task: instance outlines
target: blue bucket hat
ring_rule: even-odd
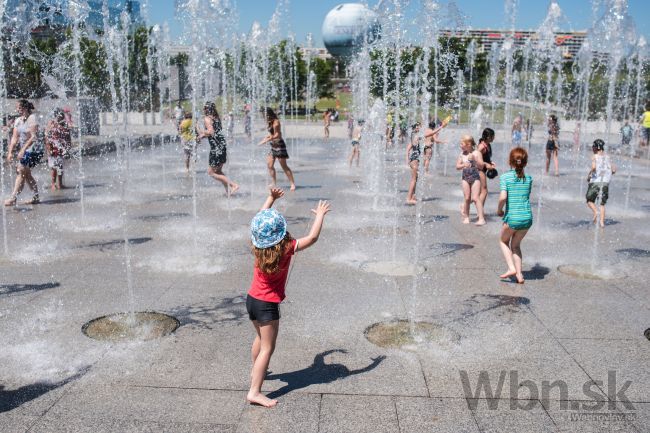
[[[251,222],[251,240],[254,246],[258,248],[267,248],[275,245],[282,241],[286,234],[286,220],[281,214],[274,209],[266,209],[257,213]]]

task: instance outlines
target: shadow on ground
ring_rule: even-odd
[[[246,310],[246,299],[242,296],[238,296],[223,299],[219,301],[213,298],[204,303],[177,307],[171,310],[169,314],[177,318],[180,322],[182,326],[188,326],[201,329],[212,330],[221,325],[228,323],[239,323],[248,318]]]
[[[124,239],[117,239],[113,240],[92,242],[84,244],[78,245],[77,248],[92,248],[97,249],[102,252],[116,249],[124,245]],[[129,245],[139,245],[150,241],[153,239],[150,237],[140,237],[138,238],[129,238]]]
[[[28,402],[38,398],[45,394],[80,378],[86,374],[90,367],[85,367],[76,374],[61,381],[55,382],[38,382],[20,387],[14,390],[6,391],[4,385],[0,385],[0,413],[6,412],[17,408]]]
[[[635,248],[627,248],[625,249],[619,249],[615,251],[618,253],[624,255],[628,258],[650,258],[650,250]]]
[[[190,217],[192,215],[188,213],[178,212],[168,212],[170,213],[159,214],[155,214],[143,215],[134,217],[134,219],[143,221],[148,222],[153,222],[166,221],[171,219],[180,218]]]
[[[594,226],[593,220],[579,220],[577,221],[564,221],[558,222],[552,225],[565,227],[570,228],[580,228]],[[605,225],[610,226],[615,225],[620,223],[619,221],[611,219],[605,219]]]
[[[48,282],[50,283],[34,284],[4,284],[0,285],[0,295],[3,295],[17,293],[31,291],[39,291],[59,287],[61,283],[55,282]]]
[[[550,272],[550,268],[543,266],[537,262],[530,270],[526,271],[522,271],[525,280],[543,280]]]
[[[428,246],[433,253],[424,257],[429,258],[439,256],[452,255],[457,252],[472,249],[475,247],[471,244],[453,243],[435,243]]]
[[[475,294],[465,300],[462,304],[464,308],[457,317],[446,322],[445,324],[457,322],[467,322],[468,320],[485,313],[492,312],[500,317],[518,313],[523,311],[522,308],[530,304],[530,299],[526,297],[504,295],[482,294]]]
[[[81,200],[78,198],[67,198],[63,197],[65,198],[56,198],[52,199],[44,200],[39,203],[42,205],[46,205],[65,204],[78,202]]]
[[[268,394],[268,398],[278,398],[290,392],[307,387],[311,385],[331,383],[351,376],[368,372],[377,367],[386,357],[382,355],[372,359],[371,363],[365,367],[355,370],[351,370],[343,364],[325,364],[325,356],[334,353],[347,353],[347,351],[342,349],[334,349],[322,352],[316,355],[312,365],[300,370],[284,373],[267,375],[266,380],[279,380],[287,383],[283,387]]]

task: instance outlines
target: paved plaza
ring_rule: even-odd
[[[192,178],[185,175],[177,143],[133,149],[124,195],[115,153],[89,157],[82,163],[85,174],[83,207],[78,187],[51,193],[47,188],[48,174],[43,167],[34,170],[43,190],[41,204],[6,209],[8,255],[0,256],[0,432],[278,432],[282,433],[553,432],[650,432],[650,343],[643,332],[650,327],[650,287],[646,273],[650,262],[650,163],[616,156],[619,169],[610,187],[606,228],[594,229],[584,198],[589,154],[575,156],[568,147],[561,150],[561,177],[541,176],[544,138],[540,133],[533,141],[528,171],[534,178],[535,224],[522,244],[526,282],[523,286],[498,279],[505,269],[498,243],[500,220],[496,215],[498,181],[491,181],[485,228],[460,223],[460,176],[453,168],[461,126],[444,132],[452,144],[439,148],[432,176],[420,176],[417,207],[404,205],[409,174],[402,146],[377,156],[362,148],[362,167],[349,169],[345,160],[350,147],[340,123],[329,141],[320,140],[321,127],[289,125],[285,134],[298,189],[276,203],[295,237],[307,232],[311,219],[310,209],[322,198],[332,202],[318,245],[296,255],[282,310],[280,333],[263,390],[280,401],[277,407],[269,409],[247,405],[253,331],[244,306],[254,264],[249,247],[249,221],[263,202],[267,183],[264,150],[237,136],[229,142],[229,161],[224,171],[242,186],[238,194],[227,200],[222,187],[207,176],[207,145],[203,144],[197,168],[195,202]],[[112,343],[90,339],[80,331],[85,323],[100,316],[129,310],[161,312],[178,318],[181,326],[172,334],[156,340]],[[379,347],[365,338],[373,325],[406,322],[431,324],[431,336],[397,347]],[[503,134],[498,130],[494,159],[504,173]],[[71,186],[78,184],[78,163],[69,160],[65,180]],[[129,239],[132,294],[128,291],[124,238]],[[279,185],[289,188],[282,171],[277,166]],[[5,192],[14,177],[5,174]]]

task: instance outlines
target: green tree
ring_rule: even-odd
[[[312,59],[312,69],[315,75],[315,81],[317,95],[322,98],[331,98],[334,96],[332,80],[332,75],[334,68],[334,62],[330,59],[326,60],[318,58]]]

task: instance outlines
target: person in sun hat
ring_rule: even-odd
[[[303,250],[313,245],[319,238],[324,218],[330,209],[330,204],[322,200],[312,212],[316,215],[308,236],[295,240],[288,231],[285,218],[276,210],[272,208],[275,201],[285,195],[282,189],[272,188],[261,209],[251,221],[251,235],[252,249],[255,259],[253,278],[247,297],[246,304],[248,315],[254,326],[256,334],[251,351],[253,364],[251,375],[251,385],[246,399],[252,404],[256,404],[266,407],[274,407],[278,401],[270,399],[260,392],[275,345],[279,327],[280,312],[279,305],[285,297],[285,289],[289,275],[291,259],[295,252]]]

